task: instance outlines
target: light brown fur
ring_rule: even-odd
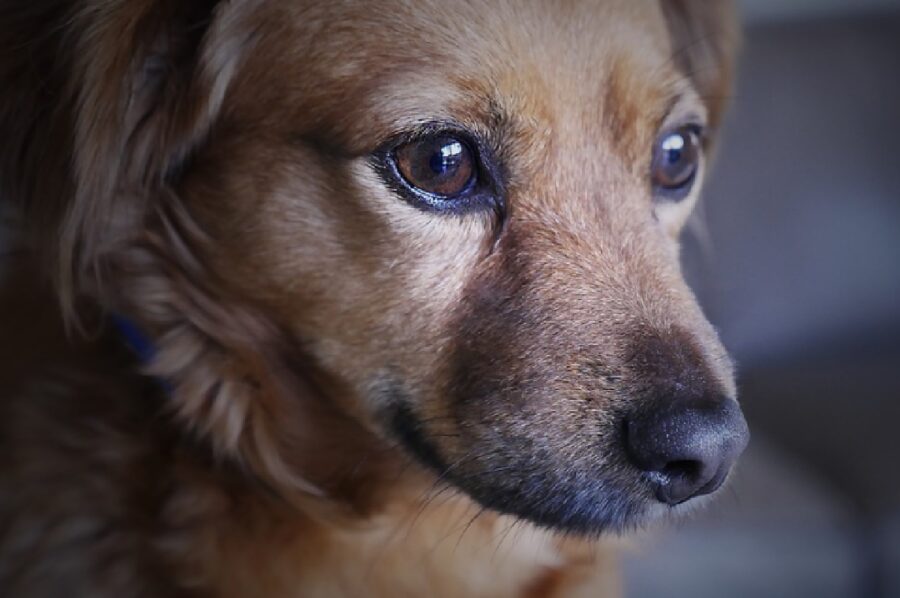
[[[734,34],[724,3],[656,2],[384,2],[305,3],[268,0],[207,4],[144,0],[2,0],[0,15],[0,198],[15,204],[32,236],[28,258],[46,277],[17,274],[7,293],[3,339],[0,495],[0,594],[11,596],[530,596],[616,594],[612,541],[571,538],[480,506],[399,446],[384,416],[398,399],[413,409],[453,473],[474,481],[517,468],[494,437],[523,438],[560,463],[586,464],[586,437],[600,435],[599,450],[609,448],[615,414],[653,385],[702,383],[734,396],[730,362],[678,271],[677,236],[697,195],[676,205],[654,205],[646,178],[651,146],[665,118],[695,112],[717,126],[727,91]],[[508,216],[501,229],[490,213],[440,217],[402,202],[377,178],[368,158],[388,136],[428,120],[452,120],[488,138],[507,166]],[[107,313],[126,314],[154,340],[157,356],[139,372],[108,327]],[[600,450],[590,463],[619,475],[622,463]],[[652,352],[671,355],[671,368],[643,356]],[[73,331],[68,341],[60,335],[64,320]]]

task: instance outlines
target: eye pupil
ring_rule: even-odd
[[[402,145],[395,152],[395,159],[399,173],[407,183],[418,191],[443,197],[454,197],[462,194],[472,187],[476,171],[473,153],[463,141],[448,135],[438,135],[425,137]]]
[[[685,138],[679,133],[676,133],[665,138],[663,142],[663,149],[665,152],[666,161],[670,164],[674,165],[677,164],[681,161],[684,148],[686,144]]]
[[[432,156],[430,162],[431,170],[438,175],[443,175],[455,169],[460,167],[462,156],[464,150],[461,142],[451,142],[442,146]]]

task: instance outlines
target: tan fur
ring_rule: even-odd
[[[455,476],[501,475],[511,467],[494,437],[527,438],[562,463],[586,464],[586,440],[593,435],[608,449],[616,411],[651,387],[690,380],[735,395],[730,362],[678,271],[677,236],[697,195],[675,206],[653,205],[647,179],[650,149],[665,120],[693,113],[717,126],[727,91],[734,33],[724,2],[595,2],[280,2],[273,0],[210,3],[146,0],[2,0],[0,12],[0,196],[20,209],[32,237],[22,270],[35,268],[47,276],[20,275],[7,291],[3,340],[0,496],[0,594],[12,596],[568,596],[617,594],[612,541],[570,538],[482,507],[398,447],[383,417],[398,395],[407,398]],[[429,120],[452,120],[489,139],[508,166],[508,215],[501,231],[493,215],[439,216],[401,201],[374,173],[369,157],[390,135]],[[156,357],[137,371],[106,322],[110,312],[126,314],[154,340]],[[601,451],[589,465],[616,471],[621,465]],[[643,357],[649,353],[669,355],[673,370]]]

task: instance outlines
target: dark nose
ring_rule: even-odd
[[[627,418],[625,424],[625,447],[629,458],[634,465],[646,473],[655,487],[657,499],[672,506],[694,497],[710,493],[719,488],[733,465],[748,443],[749,431],[741,410],[735,400],[723,399],[681,400],[671,401],[655,408],[647,408]]]

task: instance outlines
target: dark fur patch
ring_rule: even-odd
[[[429,440],[425,431],[419,420],[408,405],[403,402],[398,402],[392,408],[390,419],[390,427],[397,438],[420,462],[438,472],[446,471],[447,467],[434,444]]]

